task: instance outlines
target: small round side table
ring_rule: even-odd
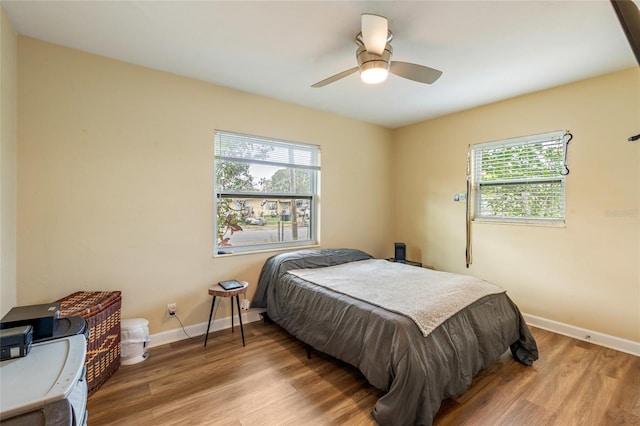
[[[238,313],[238,316],[240,324],[243,346],[245,346],[244,334],[241,315],[241,311],[239,299],[239,295],[246,293],[248,288],[248,282],[240,281],[243,285],[243,287],[230,290],[226,290],[217,284],[209,288],[208,293],[213,296],[205,340],[204,345],[206,347],[208,339],[214,308],[216,297],[231,297],[231,317],[232,333],[234,330],[234,308],[233,299],[235,296]]]

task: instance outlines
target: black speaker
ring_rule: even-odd
[[[394,257],[396,262],[402,262],[406,261],[406,247],[404,243],[395,243],[395,253]]]

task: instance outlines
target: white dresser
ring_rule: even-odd
[[[0,420],[3,425],[56,426],[78,426],[87,424],[86,402],[87,398],[87,386],[84,367],[86,352],[86,340],[84,335],[75,335],[33,345],[29,354],[25,357],[0,362]]]

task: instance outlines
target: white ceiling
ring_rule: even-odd
[[[197,79],[393,128],[492,102],[637,65],[631,49],[608,0],[573,1],[300,1],[19,1],[2,0],[1,4],[19,34],[124,61]],[[394,60],[417,63],[444,71],[443,76],[431,86],[392,76],[381,85],[369,86],[361,82],[357,73],[323,88],[310,88],[311,84],[356,65],[354,37],[359,31],[361,13],[372,13],[387,16],[393,35]]]

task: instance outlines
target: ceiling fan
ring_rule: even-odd
[[[432,68],[407,62],[391,61],[393,50],[390,44],[393,38],[393,34],[388,28],[388,21],[385,17],[372,14],[362,14],[361,21],[361,32],[356,35],[355,41],[357,45],[356,55],[358,66],[339,73],[316,83],[310,86],[316,88],[322,87],[341,79],[359,70],[362,79],[365,83],[376,84],[385,80],[389,72],[404,78],[422,83],[430,84],[435,82],[443,72]]]

